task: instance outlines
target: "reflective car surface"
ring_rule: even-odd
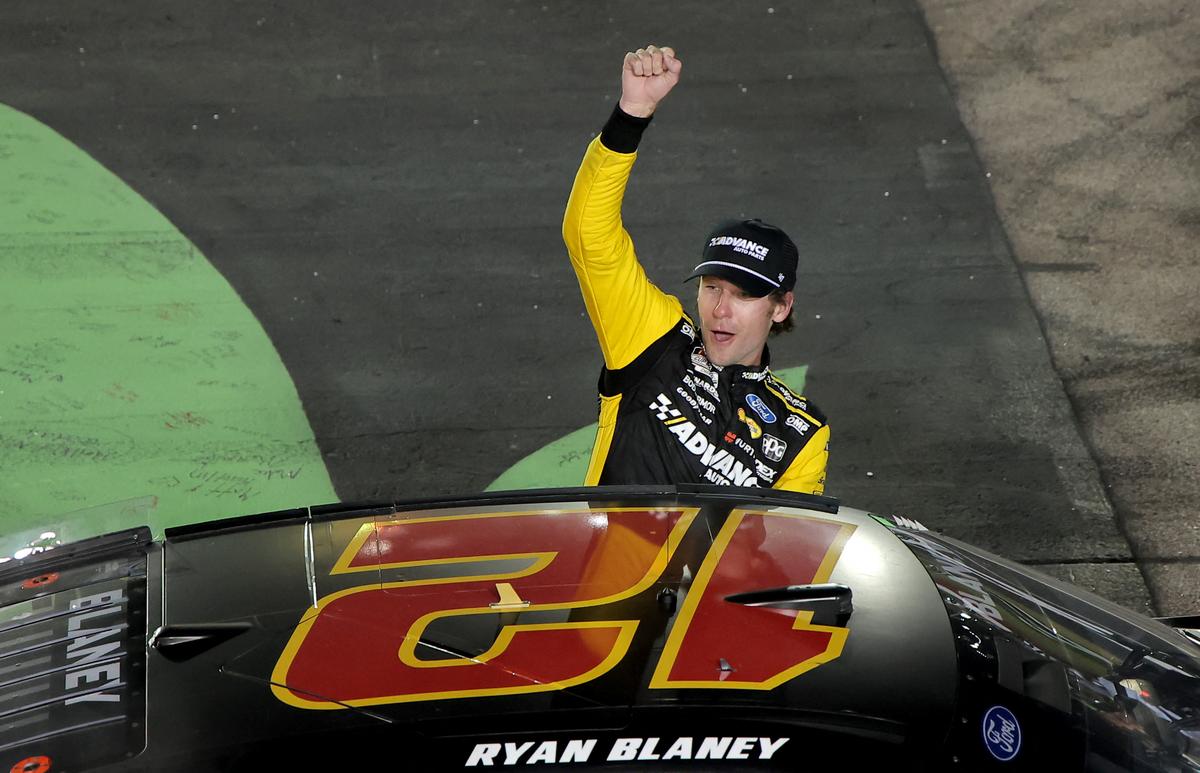
[[[463,499],[295,510],[173,529],[157,541],[143,528],[62,547],[0,566],[0,770],[229,770],[269,766],[448,769],[543,766],[662,770],[793,770],[831,763],[913,770],[1192,770],[1199,756],[1194,745],[1200,651],[1181,633],[1009,562],[924,530],[917,522],[844,508],[831,499],[751,489],[650,487],[513,492]]]

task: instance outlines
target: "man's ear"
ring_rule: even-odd
[[[784,294],[783,301],[776,304],[772,316],[772,322],[781,322],[787,318],[792,309],[794,301],[794,294],[791,290]]]

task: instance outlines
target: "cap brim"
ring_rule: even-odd
[[[737,265],[720,261],[705,261],[696,266],[693,272],[684,281],[703,276],[715,276],[732,282],[753,297],[764,297],[783,287],[779,284],[772,282],[762,275]]]

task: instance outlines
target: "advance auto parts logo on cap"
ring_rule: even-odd
[[[1022,739],[1020,727],[1014,714],[1004,706],[992,706],[983,717],[982,729],[984,742],[990,754],[999,761],[1006,762],[1011,760],[1019,753]]]
[[[761,260],[765,259],[771,249],[745,238],[726,236],[718,236],[710,238],[709,247],[724,246],[729,247],[736,252]]]

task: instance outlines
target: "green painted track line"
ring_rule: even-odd
[[[68,541],[147,522],[155,528],[337,500],[294,386],[269,338],[232,288],[188,240],[145,200],[69,141],[28,116],[0,104],[0,557],[10,556],[46,532]]]
[[[598,424],[592,423],[552,442],[517,462],[492,482],[485,490],[496,491],[535,488],[570,487],[583,485]],[[795,390],[802,393],[806,379],[807,365],[777,371],[776,375]]]

